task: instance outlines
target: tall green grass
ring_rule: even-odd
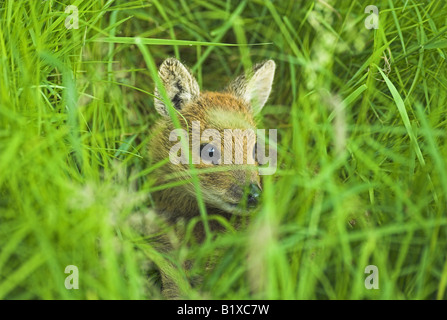
[[[447,74],[446,69],[447,9],[443,1],[375,1],[380,11],[379,30],[369,30],[364,26],[366,4],[361,1],[164,1],[7,1],[0,1],[0,299],[161,299],[158,269],[163,269],[177,279],[185,298],[250,299],[445,299],[447,282],[447,140]],[[154,188],[153,166],[149,166],[146,149],[151,147],[150,130],[158,117],[152,103],[157,63],[172,55],[190,66],[202,89],[219,90],[233,77],[261,60],[272,59],[278,64],[272,94],[260,118],[263,128],[278,128],[278,169],[274,176],[265,176],[262,202],[246,228],[236,231],[225,221],[228,231],[203,244],[189,243],[170,255],[158,250],[154,235],[138,232],[139,220],[149,229],[159,224],[150,195]],[[64,285],[66,265],[76,265],[79,270],[79,289],[67,290]],[[365,269],[369,264],[379,267],[379,289],[365,289]],[[79,7],[79,29],[67,29],[63,23],[69,14],[64,12],[67,4]],[[187,258],[195,261],[190,274],[186,275],[181,265]],[[202,285],[193,287],[187,279],[203,277]],[[215,268],[205,272],[209,259],[215,261]]]

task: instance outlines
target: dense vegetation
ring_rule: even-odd
[[[363,1],[230,1],[219,0],[203,1],[6,1],[0,1],[0,299],[161,299],[158,269],[167,269],[178,282],[186,298],[241,299],[445,299],[447,282],[447,165],[447,74],[446,69],[447,7],[443,1],[378,1],[379,29],[366,29],[365,22],[370,16]],[[261,127],[278,129],[278,169],[274,176],[265,176],[262,203],[245,229],[227,232],[199,245],[192,240],[170,256],[157,249],[152,235],[143,235],[133,228],[139,219],[157,225],[150,196],[154,188],[146,151],[150,146],[150,129],[158,117],[153,105],[154,76],[161,61],[171,55],[190,66],[202,89],[219,90],[233,77],[261,60],[274,59],[277,65],[272,94],[260,117]],[[64,285],[66,265],[79,267],[79,290],[67,290]],[[374,264],[379,270],[379,289],[365,289],[365,268]],[[203,276],[203,286],[192,287],[180,265],[186,258],[196,261],[188,277]],[[78,29],[67,29],[65,20],[72,12],[64,12],[67,5],[77,6],[79,17]],[[214,270],[203,272],[210,255],[217,260]]]

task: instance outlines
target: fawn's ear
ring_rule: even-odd
[[[251,74],[246,75],[244,74],[238,77],[229,84],[227,90],[249,103],[252,107],[255,114],[262,110],[270,94],[276,66],[274,60],[268,60],[254,66]]]
[[[160,66],[158,74],[163,85],[172,104],[177,110],[181,110],[185,105],[199,96],[200,90],[197,82],[185,66],[175,58],[168,58]],[[159,90],[156,85],[155,90],[155,107],[159,114],[169,118],[168,107],[162,99]]]

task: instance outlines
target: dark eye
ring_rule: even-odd
[[[215,165],[219,164],[221,159],[220,150],[219,152],[218,148],[210,144],[202,144],[200,147],[200,156],[202,160],[206,163],[211,163]]]

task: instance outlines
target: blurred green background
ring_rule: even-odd
[[[447,7],[444,1],[377,1],[369,3],[379,9],[379,29],[366,29],[364,20],[372,19],[364,1],[218,1],[0,1],[0,299],[161,299],[158,269],[168,270],[180,285],[184,298],[241,299],[445,299],[447,282],[447,165],[447,74],[446,69],[447,29]],[[263,198],[248,227],[236,232],[232,229],[201,246],[191,242],[170,256],[159,251],[152,237],[133,228],[140,221],[156,225],[150,196],[154,181],[145,151],[150,145],[150,129],[158,117],[153,105],[154,82],[151,76],[165,57],[176,57],[189,66],[203,89],[221,90],[227,81],[261,60],[274,59],[277,65],[272,94],[261,116],[261,128],[278,128],[278,170],[274,176],[265,176]],[[70,264],[79,267],[79,289],[66,290],[64,269]],[[365,266],[376,265],[379,273],[379,289],[365,289]],[[66,29],[65,20],[74,12],[64,12],[68,4],[78,7],[78,29]],[[180,265],[187,258],[195,261],[190,274],[185,274]],[[203,277],[202,286],[190,286],[188,278]],[[213,269],[204,271],[210,256],[217,262]],[[135,45],[135,36],[145,45]]]

